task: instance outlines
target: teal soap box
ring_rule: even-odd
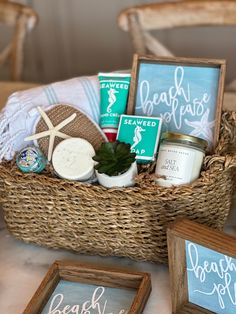
[[[135,116],[131,115],[121,115],[117,136],[117,140],[127,143],[131,144],[131,151],[136,153],[136,158],[137,162],[144,163],[150,162],[155,160],[158,146],[160,138],[162,123],[162,119],[158,117]]]

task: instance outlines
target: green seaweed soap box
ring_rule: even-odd
[[[157,150],[161,133],[162,119],[157,117],[153,117],[126,115],[121,115],[117,136],[117,140],[127,143],[131,144],[131,151],[136,153],[136,158],[137,162],[149,162],[155,160]]]

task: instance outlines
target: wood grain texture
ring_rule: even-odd
[[[95,74],[101,71],[110,71],[131,68],[133,51],[130,38],[127,33],[120,30],[117,24],[117,17],[120,11],[127,7],[138,5],[142,3],[157,2],[164,2],[160,0],[129,0],[117,1],[101,0],[94,11],[94,0],[39,0],[16,0],[29,5],[39,14],[39,22],[37,26],[27,37],[25,44],[25,55],[23,77],[23,81],[41,82],[45,83],[69,78],[76,76]],[[232,39],[235,35],[235,27],[219,27],[215,28],[183,28],[162,30],[158,31],[158,39],[166,47],[175,55],[183,56],[223,58],[228,59],[227,81],[231,81],[235,76],[235,69],[236,65],[235,54],[236,44]],[[2,43],[7,40],[7,33],[0,26],[0,51]],[[0,70],[0,80],[9,80],[7,68],[5,67]],[[157,34],[152,32],[153,37]]]
[[[143,54],[147,53],[146,52],[146,48],[145,45],[144,36],[145,36],[139,23],[138,16],[135,14],[129,14],[127,18],[128,18],[129,27],[130,31],[131,32],[129,33],[134,35],[130,37],[133,43],[134,48],[135,46],[136,53]]]
[[[232,236],[219,231],[216,231],[207,227],[185,219],[178,221],[172,225],[169,226],[168,231],[175,236],[187,240],[194,242],[197,244],[204,246],[210,249],[215,250],[220,253],[231,256],[231,257],[236,258],[236,237]]]
[[[138,54],[134,54],[133,59],[132,69],[131,74],[131,80],[129,93],[127,109],[127,114],[129,115],[134,115],[135,101],[137,89],[138,76],[139,66],[139,58],[140,58]]]
[[[17,91],[31,89],[29,88],[37,87],[38,85],[33,83],[19,82],[10,82],[0,81],[0,110],[4,107],[6,103],[9,96],[13,93]]]
[[[224,90],[225,86],[226,68],[226,61],[224,61],[219,64],[220,68],[220,72],[218,88],[217,101],[216,107],[215,122],[216,120],[213,138],[213,148],[216,146],[219,138],[220,129],[220,125],[222,110],[223,104]],[[235,95],[235,101],[236,99],[236,93]]]
[[[24,311],[23,314],[39,314],[43,309],[50,297],[50,296],[54,290],[58,283],[60,279],[58,270],[58,266],[55,262],[50,268],[47,273],[40,285]]]
[[[162,64],[173,64],[186,66],[190,65],[195,65],[200,67],[209,66],[215,67],[219,67],[220,71],[220,75],[218,87],[217,101],[216,106],[215,121],[215,128],[213,140],[213,150],[216,145],[218,141],[219,137],[220,125],[223,102],[224,89],[226,70],[226,61],[219,59],[194,58],[172,57],[166,56],[168,57],[158,57],[145,55],[141,55],[135,54],[133,59],[132,74],[128,103],[127,108],[127,114],[134,114],[135,108],[135,103],[137,91],[137,87],[139,74],[139,69],[140,63],[145,62],[157,63]]]
[[[139,18],[139,23],[144,30],[165,29],[170,28],[188,26],[211,25],[236,25],[236,8],[234,0],[223,1],[219,0],[214,1],[204,0],[191,0],[186,1],[179,1],[155,3],[141,5],[128,8],[121,12],[118,18],[118,23],[121,29],[125,31],[129,31],[128,16],[132,14],[137,14]]]
[[[205,226],[186,219],[177,219],[174,223],[170,224],[167,230],[168,252],[171,288],[172,302],[172,312],[175,314],[209,314],[213,312],[192,304],[188,302],[188,292],[186,268],[186,264],[185,241],[187,240],[210,249],[231,257],[236,258],[236,238],[230,235],[224,234],[226,233],[216,231]]]
[[[124,288],[135,289],[137,292],[128,314],[141,314],[151,291],[151,283],[150,274],[141,272],[133,272],[122,269],[104,267],[84,264],[68,261],[56,261],[51,267],[23,313],[24,314],[39,314],[47,302],[60,279],[76,282],[99,285],[106,287]]]
[[[127,8],[122,11],[118,17],[118,26],[124,31],[129,32],[134,52],[140,54],[146,50],[146,53],[150,53],[157,56],[170,56],[176,54],[164,44],[160,41],[160,36],[154,36],[149,31],[164,30],[181,28],[204,26],[223,26],[236,25],[236,4],[235,0],[187,0],[185,1],[177,1],[146,4]],[[186,36],[176,36],[174,35],[167,45],[175,41],[177,42],[178,47],[181,47],[182,38]],[[231,90],[236,91],[236,84],[234,79],[233,82],[229,83],[229,87]],[[187,39],[183,45],[189,52],[191,49],[189,43],[189,39]],[[236,93],[232,100],[236,104]],[[199,39],[192,35],[190,41],[193,39]],[[185,50],[182,49],[182,55],[186,55]],[[215,42],[218,42],[219,38],[217,35]],[[199,46],[196,51],[200,54]],[[131,27],[130,22],[131,18],[133,22]],[[202,33],[201,34],[200,38],[203,38]],[[221,49],[218,46],[218,51]],[[233,73],[233,78],[236,76]]]
[[[110,268],[110,269],[100,267],[100,265],[98,269],[96,266],[86,266],[83,264],[77,264],[79,263],[74,264],[70,262],[57,262],[58,266],[59,272],[60,277],[65,280],[94,284],[99,284],[111,287],[115,287],[118,288],[122,287],[136,289],[138,288],[142,280],[143,275],[140,273],[133,273],[126,270],[118,270]]]
[[[206,309],[204,309],[200,307],[190,303],[188,303],[184,305],[180,310],[175,313],[178,314],[215,314],[215,313]]]
[[[0,24],[6,24],[7,26],[14,27],[14,31],[10,43],[6,47],[0,54],[0,65],[4,64],[8,60],[10,65],[11,79],[15,81],[20,80],[22,76],[23,65],[24,57],[24,44],[27,32],[33,29],[36,24],[38,18],[36,13],[29,7],[20,4],[7,2],[3,1],[5,2],[0,2]]]
[[[177,313],[188,301],[187,278],[186,267],[185,244],[184,240],[177,237],[171,233],[169,233],[167,238],[169,262],[169,269],[171,289],[172,306],[174,313]]]
[[[129,44],[129,39],[124,33],[120,31],[117,25],[116,19],[119,12],[125,5],[132,5],[143,2],[140,0],[128,0],[111,2],[107,0],[100,0],[99,5],[95,6],[94,0],[49,0],[31,0],[32,7],[38,14],[40,18],[40,22],[26,44],[26,52],[27,62],[24,73],[24,79],[29,81],[44,82],[50,82],[83,75],[93,75],[101,71],[110,71],[130,68],[132,57],[131,48]]]

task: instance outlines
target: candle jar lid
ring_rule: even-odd
[[[161,142],[169,141],[170,142],[175,142],[187,145],[193,146],[197,148],[201,149],[204,151],[206,150],[208,143],[206,140],[193,136],[185,134],[178,133],[172,132],[166,132],[162,134]]]

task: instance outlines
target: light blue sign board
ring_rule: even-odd
[[[130,308],[132,304],[134,298],[137,291],[133,290],[106,287],[86,284],[61,280],[55,289],[46,305],[41,313],[42,314],[63,314],[67,313],[84,314],[128,314]]]
[[[193,303],[199,306],[218,314],[236,314],[236,259],[230,257],[222,254],[215,251],[191,242],[185,241],[186,254],[187,272],[188,292],[189,302]]]
[[[139,67],[135,105],[135,115],[154,116],[163,118],[164,125],[168,131],[186,134],[202,138],[207,140],[210,147],[213,141],[215,118],[220,72],[220,67],[196,66],[181,66],[173,64],[140,63]]]

